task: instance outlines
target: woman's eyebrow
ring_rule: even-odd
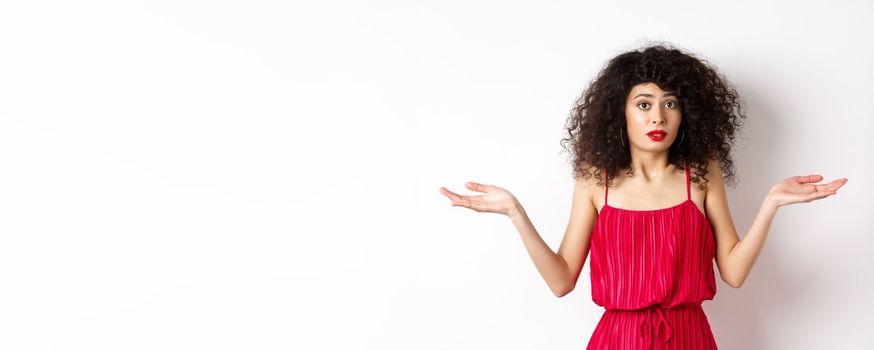
[[[637,94],[634,98],[641,97],[641,96],[648,97],[655,97],[651,94],[645,93],[639,93],[641,94]],[[667,93],[663,94],[663,97],[672,96],[677,96],[675,92],[665,92]]]

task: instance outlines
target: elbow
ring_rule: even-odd
[[[740,288],[743,285],[744,281],[742,280],[735,280],[731,279],[733,280],[725,280],[723,281],[731,287],[736,289]]]
[[[573,286],[569,286],[571,287],[566,287],[558,289],[553,289],[552,291],[554,295],[558,298],[560,298],[568,294],[574,289]]]

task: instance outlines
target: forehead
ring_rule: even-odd
[[[671,92],[670,90],[663,90],[653,83],[641,83],[633,87],[629,93],[629,97],[633,97],[640,93],[648,94],[652,95],[656,97],[662,97],[662,95],[666,93]]]

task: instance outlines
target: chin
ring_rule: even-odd
[[[663,145],[647,145],[647,147],[640,147],[641,150],[645,152],[654,153],[668,152],[670,148],[671,143],[666,143]]]

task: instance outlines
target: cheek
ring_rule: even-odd
[[[646,114],[641,113],[630,112],[626,117],[626,123],[629,130],[640,130],[646,127],[647,119]]]

